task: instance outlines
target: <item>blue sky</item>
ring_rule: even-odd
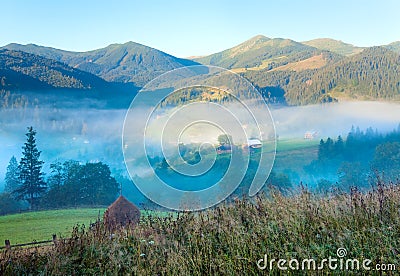
[[[1,23],[0,46],[13,42],[25,44],[30,43],[77,51],[84,51],[104,47],[112,43],[121,43],[133,41],[150,46],[180,57],[209,54],[231,47],[259,34],[271,37],[289,38],[300,41],[323,37],[330,37],[360,46],[381,45],[400,40],[400,0],[277,0],[273,1],[265,0],[245,1],[229,0],[178,1],[146,0],[118,1],[90,0],[72,0],[66,1],[44,0],[2,0],[1,5]]]

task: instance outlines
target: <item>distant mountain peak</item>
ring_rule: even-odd
[[[103,48],[84,52],[71,52],[42,46],[30,45],[10,44],[2,48],[27,52],[60,62],[81,70],[98,76],[108,81],[115,82],[131,82],[138,86],[142,86],[149,81],[159,75],[170,70],[185,66],[199,64],[193,61],[178,58],[161,51],[135,42],[129,41],[124,43],[115,43]]]
[[[302,42],[305,44],[314,44],[319,45],[336,46],[340,45],[340,46],[344,45],[354,47],[358,47],[354,45],[349,43],[344,42],[341,40],[334,39],[330,38],[318,38],[311,40]]]
[[[140,46],[145,47],[152,48],[139,43],[131,41],[126,41],[128,42],[120,43],[113,43],[103,48],[114,47],[142,47]]]
[[[400,41],[395,41],[389,44],[387,45],[400,45]]]
[[[250,49],[256,49],[260,47],[266,42],[271,40],[271,39],[265,36],[261,35],[256,35],[258,36],[253,37],[238,45],[233,47],[231,50],[234,54],[238,54],[242,52],[248,51]]]
[[[261,35],[257,35],[244,42],[224,51],[200,58],[194,59],[194,60],[204,64],[220,66],[230,69],[235,69],[245,70],[245,68],[251,68],[264,69],[272,66],[276,67],[282,65],[281,63],[288,62],[298,59],[296,55],[304,56],[307,58],[311,57],[314,53],[316,48],[299,43],[290,39],[278,38],[269,38]]]
[[[389,44],[384,46],[384,47],[397,53],[400,54],[400,41],[397,41],[393,42]]]
[[[330,51],[341,55],[347,56],[356,54],[362,51],[365,48],[358,47],[348,43],[346,43],[340,40],[336,40],[331,38],[318,38],[316,39],[311,40],[307,41],[304,41],[303,44],[317,48],[317,49]]]
[[[272,39],[263,35],[257,35],[247,40],[247,42],[253,41],[258,42],[262,42],[267,41]]]

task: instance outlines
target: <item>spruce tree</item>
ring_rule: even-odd
[[[20,161],[19,168],[19,179],[21,182],[20,186],[15,192],[17,195],[17,199],[26,199],[29,203],[31,209],[35,209],[41,196],[46,192],[47,186],[43,179],[43,175],[42,168],[44,161],[39,160],[41,152],[37,149],[35,136],[36,132],[32,127],[28,127],[28,131],[26,134],[27,140],[23,147],[23,155]]]
[[[334,145],[335,149],[335,155],[340,156],[342,156],[344,152],[345,148],[345,145],[342,137],[341,136],[340,134],[337,139],[337,140]]]
[[[14,155],[10,160],[6,170],[5,181],[5,192],[12,194],[10,193],[12,193],[19,188],[20,183],[19,178],[19,169],[17,160]]]

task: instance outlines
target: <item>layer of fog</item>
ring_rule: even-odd
[[[307,131],[316,131],[319,137],[323,138],[330,137],[335,138],[339,135],[346,136],[350,130],[352,126],[358,127],[362,130],[370,127],[384,133],[396,129],[400,122],[400,104],[396,103],[376,102],[343,102],[330,104],[293,107],[270,108],[272,113],[276,128],[277,135],[282,138],[302,138]]]
[[[57,160],[77,159],[83,162],[88,161],[102,161],[117,169],[124,170],[124,163],[122,151],[121,137],[126,110],[121,109],[117,110],[86,108],[67,109],[41,108],[34,108],[23,110],[0,110],[0,184],[4,178],[7,164],[12,156],[21,157],[21,149],[25,140],[26,127],[33,126],[37,131],[37,141],[38,147],[42,152],[42,158],[46,163],[45,171],[48,171],[48,165]],[[352,126],[359,126],[361,130],[371,127],[382,132],[390,131],[398,126],[400,122],[400,104],[377,102],[346,102],[339,103],[298,107],[271,107],[271,112],[279,138],[302,139],[306,131],[316,131],[320,139],[328,136],[335,137],[339,135],[346,136]],[[199,129],[194,128],[183,136],[185,142],[196,142],[207,140],[215,144],[218,132],[215,128],[209,134],[202,124]],[[147,114],[148,108],[143,108],[143,113],[139,109],[136,121],[141,122],[147,119],[143,114]],[[134,134],[140,139],[144,132],[139,132]],[[135,124],[135,119],[130,121]],[[197,114],[199,118],[202,114]]]

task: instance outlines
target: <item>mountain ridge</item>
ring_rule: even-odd
[[[223,51],[199,58],[193,60],[202,64],[218,66],[230,69],[238,68],[271,67],[270,69],[298,59],[300,54],[304,56],[311,57],[315,51],[319,51],[316,48],[305,45],[290,39],[278,38],[269,38],[264,36],[258,35],[242,43]]]
[[[242,75],[262,90],[264,94],[271,94],[271,99],[274,99],[274,91],[277,87],[284,91],[284,95],[280,95],[288,103],[292,105],[301,105],[336,101],[341,99],[364,100],[392,100],[396,101],[400,100],[400,55],[382,46],[366,48],[359,53],[330,64],[318,69],[308,70],[304,70],[299,72],[291,71],[249,71]]]
[[[329,38],[318,38],[311,40],[307,41],[303,41],[302,43],[316,48],[322,50],[327,50],[341,55],[348,56],[361,52],[366,47],[358,47],[348,43],[346,43],[340,40],[337,40]]]
[[[123,44],[117,43],[111,44],[106,47],[85,52],[75,52],[31,44],[24,45],[12,43],[0,48],[22,51],[48,59],[44,64],[50,60],[97,77],[104,81],[100,86],[112,83],[131,84],[135,87],[141,87],[149,81],[170,70],[184,66],[201,64],[212,65],[228,68],[247,78],[264,93],[270,102],[285,101],[290,104],[305,104],[337,100],[339,97],[397,99],[400,92],[400,77],[393,69],[400,70],[399,61],[400,45],[399,41],[377,47],[360,47],[334,39],[323,38],[300,42],[283,38],[271,38],[261,35],[257,35],[237,45],[223,51],[191,60],[178,58],[154,48],[131,41]],[[13,68],[5,68],[0,73],[0,80],[2,75],[6,74],[15,82],[25,83],[40,87],[40,78],[36,75],[21,75],[23,70],[12,72],[6,71]],[[365,66],[369,63],[375,64],[377,68]],[[347,75],[339,76],[338,71],[346,72]],[[386,92],[377,91],[385,86]],[[370,89],[367,93],[361,89]],[[381,83],[377,86],[368,84]],[[354,77],[363,75],[362,79]],[[68,83],[68,78],[63,80]],[[48,83],[51,87],[55,85]]]
[[[3,47],[12,50],[18,50],[46,57],[61,62],[65,63],[72,67],[94,74],[110,82],[132,82],[138,86],[142,86],[155,77],[167,71],[180,67],[192,65],[197,65],[194,61],[178,58],[156,49],[131,41],[123,44],[111,44],[106,47],[85,52],[76,52],[61,50],[54,48],[30,44],[26,45],[16,44],[9,44]]]
[[[4,49],[0,49],[0,66],[2,82],[0,86],[6,89],[24,89],[29,88],[29,80],[35,83],[33,85],[39,89],[56,88],[87,89],[98,88],[106,86],[108,83],[101,78],[84,71],[71,67],[63,63],[37,55],[32,54],[21,51],[17,51]],[[14,81],[11,83],[7,82],[10,77]],[[22,79],[23,81],[18,81],[18,78]]]

